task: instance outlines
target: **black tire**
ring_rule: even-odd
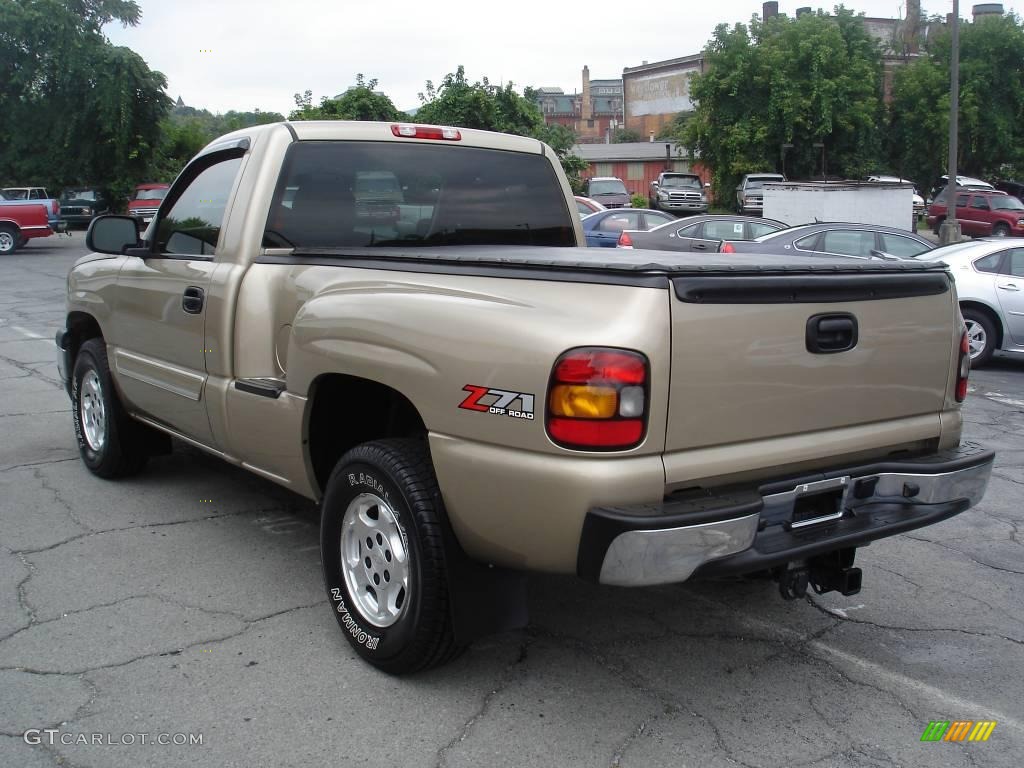
[[[0,256],[4,256],[12,254],[21,246],[22,239],[17,229],[3,224],[0,228]]]
[[[73,369],[71,394],[73,421],[81,457],[88,469],[99,477],[110,479],[136,474],[144,467],[150,455],[151,441],[148,428],[127,415],[114,386],[108,363],[105,344],[101,337],[88,340],[81,345]],[[98,397],[92,389],[84,396],[94,401],[102,401],[103,413],[100,445],[93,446],[88,438],[83,418],[83,380],[94,373],[99,389]]]
[[[997,332],[991,317],[985,312],[970,308],[966,308],[961,311],[970,332],[972,322],[980,327],[984,333],[986,342],[981,352],[971,358],[971,368],[976,369],[984,366],[991,360],[997,345]]]
[[[324,581],[331,608],[345,637],[361,657],[380,670],[392,674],[412,673],[451,661],[462,649],[455,641],[451,618],[442,526],[445,512],[425,440],[391,439],[362,444],[343,456],[331,474],[323,501],[321,523],[321,547]],[[366,514],[381,522],[391,513],[401,536],[399,543],[407,553],[408,590],[404,592],[399,614],[386,626],[370,620],[348,586],[342,556],[344,521],[348,510],[363,493],[388,505],[386,511],[375,505]],[[358,565],[347,571],[353,581],[367,575],[365,592],[375,595],[368,581],[393,562],[387,538],[377,540],[376,550],[358,535]],[[362,563],[373,563],[372,577],[369,564],[365,570]]]
[[[998,237],[1008,237],[1012,233],[1010,228],[1005,222],[998,222],[993,226],[992,235]]]

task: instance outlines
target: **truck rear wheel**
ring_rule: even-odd
[[[6,255],[14,253],[18,249],[21,239],[17,231],[8,226],[0,226],[0,255]]]
[[[74,426],[81,457],[88,469],[98,476],[109,479],[135,474],[143,468],[150,454],[150,445],[145,426],[131,419],[125,411],[114,386],[107,359],[105,343],[101,338],[92,338],[83,343],[76,358],[72,378],[71,397]]]
[[[443,505],[425,441],[411,439],[391,439],[362,444],[344,455],[331,474],[323,501],[321,523],[321,551],[325,586],[332,610],[346,639],[361,657],[383,671],[393,674],[411,673],[448,662],[462,649],[455,642],[449,605],[448,576],[442,537]]]

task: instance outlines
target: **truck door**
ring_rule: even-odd
[[[974,230],[970,233],[986,235],[991,234],[993,223],[993,218],[989,203],[985,196],[977,195],[972,195],[968,211],[964,215],[971,220],[974,225]],[[958,210],[958,218],[960,213]]]
[[[204,391],[207,380],[205,326],[207,294],[219,238],[244,151],[233,149],[201,156],[189,165],[169,191],[167,199],[147,233],[147,248],[132,252],[141,256],[127,261],[118,276],[115,321],[111,342],[116,379],[127,401],[139,412],[205,445],[214,446]]]
[[[1014,248],[1007,253],[1003,261],[1003,273],[996,276],[996,291],[1006,322],[1008,330],[1015,345],[1024,345],[1024,248]]]

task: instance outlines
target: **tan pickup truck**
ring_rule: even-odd
[[[90,251],[69,272],[67,325],[56,337],[83,461],[95,474],[108,479],[137,471],[176,438],[320,502],[323,573],[331,607],[348,641],[369,663],[398,674],[451,659],[474,636],[525,622],[524,572],[571,573],[602,584],[637,586],[758,572],[775,576],[785,597],[833,589],[852,595],[861,585],[854,550],[870,541],[944,520],[976,504],[986,487],[994,454],[959,441],[969,362],[952,280],[943,264],[805,257],[586,250],[570,188],[551,149],[531,139],[462,129],[380,123],[308,122],[247,128],[211,143],[180,174],[143,235],[130,217],[98,217],[87,234]],[[393,186],[386,205],[362,206],[357,191],[384,178]]]

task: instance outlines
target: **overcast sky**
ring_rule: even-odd
[[[138,28],[109,25],[106,31],[113,43],[129,46],[168,78],[168,94],[194,107],[217,111],[258,109],[286,113],[294,107],[293,93],[312,89],[315,100],[343,92],[360,72],[379,81],[378,89],[387,93],[401,110],[415,107],[427,78],[436,82],[462,63],[473,81],[485,75],[495,82],[513,81],[519,90],[524,86],[558,86],[569,92],[579,89],[583,64],[589,65],[591,78],[620,78],[623,67],[694,54],[704,47],[717,23],[746,22],[762,3],[742,0],[679,0],[646,4],[601,0],[521,0],[471,3],[413,0],[138,0],[143,16]],[[860,0],[846,5],[871,17],[902,17],[906,1]],[[952,0],[921,0],[928,15],[952,12]],[[804,0],[781,0],[780,11],[792,14],[798,6],[833,7]],[[1004,9],[1022,14],[1024,0],[1004,0]],[[972,1],[960,2],[961,16],[969,19]]]

